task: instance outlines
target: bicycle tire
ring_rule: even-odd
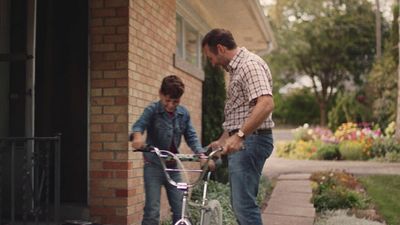
[[[205,208],[206,208],[206,212],[204,214],[204,220],[202,225],[222,225],[223,222],[222,217],[222,208],[218,200],[213,200],[210,200]]]

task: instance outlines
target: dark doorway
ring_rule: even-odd
[[[87,207],[88,154],[88,0],[70,0],[66,1],[50,0],[0,0],[0,107],[0,137],[49,137],[61,133],[61,205],[74,205],[81,209]],[[3,206],[7,206],[7,193],[11,192],[6,188],[8,181],[9,165],[4,163],[0,166],[2,177],[2,187]],[[4,154],[0,155],[4,161],[9,155]],[[17,158],[23,158],[23,154]]]
[[[87,96],[88,84],[88,2],[80,0],[59,1],[55,0],[38,0],[37,5],[36,65],[36,98],[35,117],[35,132],[37,136],[51,136],[57,133],[61,133],[61,203],[87,204],[87,160],[88,148],[87,143],[88,127],[87,108],[88,100]]]

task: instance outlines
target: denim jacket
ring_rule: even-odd
[[[189,111],[184,107],[179,104],[172,118],[168,115],[160,101],[152,103],[144,109],[144,111],[138,120],[132,125],[132,132],[142,132],[147,131],[146,144],[148,144],[164,150],[168,150],[171,144],[173,139],[176,147],[179,151],[182,136],[184,136],[186,142],[193,152],[197,154],[204,152],[191,121]],[[158,162],[157,157],[152,153],[144,153],[145,161],[154,162]]]

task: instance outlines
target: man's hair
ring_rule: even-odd
[[[231,50],[237,47],[237,45],[233,37],[232,33],[228,30],[223,29],[219,28],[217,28],[208,32],[205,36],[202,41],[202,45],[203,49],[207,44],[209,48],[212,53],[217,54],[217,45],[220,44],[226,47],[230,50]]]
[[[160,93],[174,99],[178,99],[179,98],[183,95],[184,91],[184,84],[180,78],[178,76],[174,75],[170,75],[163,78],[162,83],[160,89]]]

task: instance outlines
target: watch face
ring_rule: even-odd
[[[245,137],[244,136],[244,135],[243,131],[239,130],[237,133],[237,135],[241,138]]]

